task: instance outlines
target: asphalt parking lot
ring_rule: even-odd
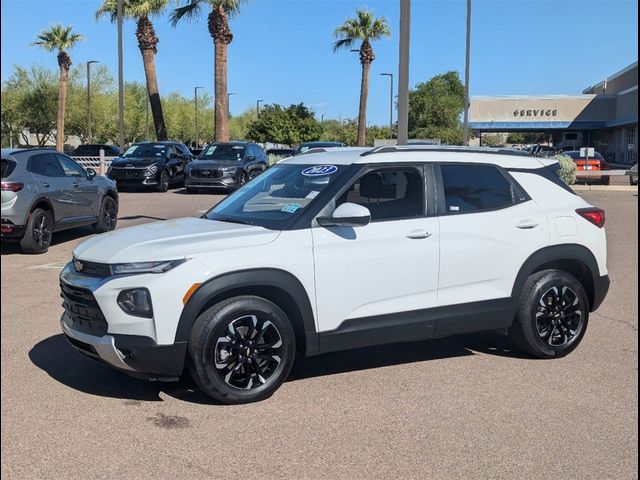
[[[549,361],[534,360],[514,350],[507,338],[491,333],[336,353],[297,361],[290,379],[268,401],[242,406],[220,406],[188,384],[159,384],[136,380],[81,356],[68,345],[58,329],[61,310],[57,278],[62,264],[70,260],[72,249],[86,238],[87,229],[59,234],[47,255],[28,256],[9,246],[2,246],[1,284],[2,478],[155,478],[358,478],[540,478],[569,479],[638,478],[638,202],[637,191],[580,191],[590,203],[607,209],[611,292],[600,310],[592,316],[584,342],[574,353],[564,359]],[[119,228],[155,220],[198,215],[223,197],[212,195],[185,195],[181,189],[165,193],[121,193]]]

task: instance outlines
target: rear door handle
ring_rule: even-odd
[[[522,230],[530,229],[534,229],[539,226],[539,223],[533,220],[523,220],[515,226],[519,229],[524,229]]]
[[[431,237],[432,235],[431,233],[426,231],[427,230],[414,230],[408,233],[407,233],[406,237],[410,239],[425,239]]]
[[[50,186],[50,184],[46,182],[42,182],[41,185],[46,188],[49,188]]]

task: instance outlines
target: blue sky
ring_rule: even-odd
[[[369,105],[369,121],[384,125],[388,120],[388,77],[379,76],[381,72],[397,72],[399,0],[254,0],[243,7],[242,14],[231,22],[235,38],[229,49],[229,91],[236,93],[231,99],[231,112],[237,114],[255,105],[257,99],[284,104],[303,102],[327,118],[356,117],[360,76],[357,54],[346,52],[335,54],[331,51],[332,31],[359,7],[366,6],[390,22],[393,38],[374,43],[376,59],[372,66]],[[473,0],[471,95],[495,95],[577,93],[638,59],[638,2],[630,0],[534,0]],[[44,64],[57,69],[55,55],[30,46],[38,32],[54,21],[72,25],[87,38],[70,52],[75,64],[91,59],[98,60],[116,72],[116,27],[106,20],[95,22],[94,13],[101,2],[92,0],[1,0],[1,76],[4,81],[11,73],[12,65]],[[465,2],[461,0],[412,0],[411,85],[451,69],[464,73]],[[206,26],[206,18],[170,28],[166,16],[154,20],[160,41],[156,64],[161,93],[176,91],[191,96],[195,85],[205,86],[210,94],[213,89],[213,48]],[[126,22],[124,34],[125,57],[124,74],[127,80],[145,80],[132,22]]]

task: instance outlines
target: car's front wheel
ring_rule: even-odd
[[[198,385],[206,394],[223,403],[236,404],[258,401],[268,398],[282,384],[289,374],[295,355],[295,335],[289,319],[281,309],[270,301],[254,296],[239,296],[221,302],[208,309],[197,318],[192,330],[189,345],[190,367],[192,376]]]
[[[44,209],[36,208],[30,215],[26,227],[24,236],[20,241],[21,248],[24,253],[33,254],[38,254],[45,253],[51,244],[53,228],[53,218],[50,212]]]
[[[167,170],[163,170],[160,175],[160,176],[157,188],[159,192],[166,192],[169,190],[170,176],[168,171]]]
[[[533,275],[526,281],[521,297],[516,319],[510,333],[515,344],[523,350],[538,358],[553,358],[565,356],[575,349],[581,341],[587,329],[590,307],[588,297],[582,284],[572,275],[566,272],[555,270],[546,270]]]

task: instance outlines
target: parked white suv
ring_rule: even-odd
[[[103,234],[81,244],[60,276],[65,311],[60,324],[69,341],[81,352],[133,375],[157,379],[179,378],[186,366],[203,391],[226,404],[256,401],[270,396],[287,377],[296,354],[309,355],[378,344],[413,341],[475,331],[496,330],[510,333],[516,345],[535,357],[548,358],[566,355],[576,347],[584,336],[589,316],[602,302],[609,288],[603,211],[590,206],[561,182],[555,173],[558,163],[498,150],[431,147],[388,147],[376,149],[342,149],[296,156],[278,164],[247,184],[202,216],[146,224]]]

